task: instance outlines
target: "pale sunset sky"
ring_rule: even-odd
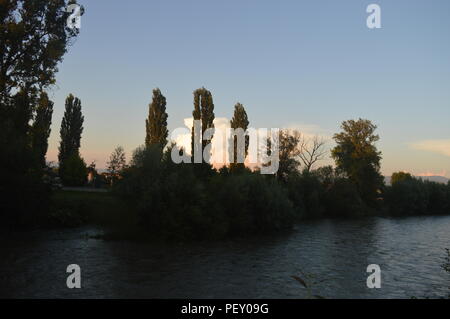
[[[87,164],[95,160],[98,168],[104,168],[109,155],[117,145],[123,145],[129,158],[133,149],[144,143],[146,118],[153,88],[159,87],[167,99],[169,130],[184,126],[184,120],[192,115],[194,89],[204,86],[213,93],[216,118],[231,118],[234,105],[238,101],[245,105],[252,128],[298,128],[307,133],[330,136],[339,131],[340,122],[349,119],[368,118],[378,126],[379,148],[383,152],[382,171],[385,176],[400,170],[415,174],[450,175],[450,1],[446,0],[327,0],[292,1],[234,0],[223,1],[209,0],[135,0],[126,2],[117,0],[78,0],[87,10],[81,21],[80,35],[69,49],[57,75],[57,83],[49,93],[55,104],[47,161],[57,161],[59,131],[66,96],[71,93],[80,98],[85,119],[80,151]],[[366,7],[372,3],[380,4],[382,29],[368,29]]]

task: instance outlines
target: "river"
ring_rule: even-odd
[[[441,268],[445,255],[445,248],[450,248],[450,217],[412,217],[399,219],[387,218],[374,218],[355,220],[325,220],[304,222],[289,233],[275,236],[213,242],[168,245],[92,239],[102,230],[90,227],[55,231],[37,231],[1,237],[0,248],[0,297],[15,298],[254,298],[306,298],[309,292],[290,276],[295,275],[302,277],[312,286],[312,293],[327,298],[396,298],[427,297],[432,298],[449,297],[450,275]],[[78,264],[81,268],[81,289],[68,289],[66,285],[66,267],[70,264]],[[368,264],[378,264],[381,269],[381,289],[369,289],[366,285]]]

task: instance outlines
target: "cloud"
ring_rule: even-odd
[[[223,163],[226,155],[224,148],[222,143],[227,141],[219,141],[218,138],[219,135],[218,132],[225,132],[226,128],[230,128],[230,121],[226,118],[222,118],[218,117],[214,119],[214,125],[216,132],[212,140],[212,150],[211,163]],[[186,151],[187,154],[191,155],[191,131],[193,124],[193,117],[189,118],[185,118],[184,123],[185,127],[175,129],[171,135],[173,140],[179,147],[183,147]]]
[[[302,133],[302,135],[306,137],[307,138],[311,138],[317,136],[325,140],[326,141],[330,141],[332,138],[332,134],[326,130],[317,125],[313,124],[289,124],[286,129],[292,130],[296,130]]]
[[[416,150],[426,151],[435,153],[450,157],[450,139],[438,139],[434,140],[426,140],[420,141],[410,144],[410,147]]]
[[[417,176],[422,177],[431,177],[436,176],[445,177],[447,176],[447,172],[448,171],[444,170],[440,172],[430,172],[430,171],[422,173],[417,174]]]

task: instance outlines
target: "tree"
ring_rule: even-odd
[[[64,185],[69,186],[79,187],[84,185],[87,181],[87,169],[85,161],[80,156],[78,153],[72,153],[69,157],[65,159],[62,166],[60,166],[59,170],[59,174]]]
[[[399,182],[407,180],[412,180],[413,178],[413,177],[410,173],[402,172],[396,172],[392,174],[391,179],[391,185],[393,185]]]
[[[361,197],[365,203],[372,207],[376,206],[380,191],[384,184],[384,180],[380,172],[381,152],[378,151],[375,143],[379,140],[379,136],[374,133],[377,127],[368,120],[360,119],[356,121],[354,120],[344,121],[341,126],[342,132],[334,135],[334,139],[337,145],[332,151],[332,156],[336,163],[337,169],[345,173],[350,180],[354,183]]]
[[[121,172],[126,168],[126,155],[122,146],[117,146],[111,155],[109,160],[108,163],[108,167],[107,169],[111,176],[111,184],[113,184],[116,179],[120,177]]]
[[[205,131],[209,129],[214,129],[214,125],[213,122],[215,117],[214,112],[214,107],[213,100],[211,92],[204,88],[194,90],[194,108],[193,115],[194,125],[192,129],[192,135],[191,144],[192,156],[194,159],[194,154],[202,154],[201,162],[202,164],[199,169],[200,173],[201,174],[205,173],[211,169],[211,164],[204,162],[203,157],[204,151],[207,146],[211,141],[214,135],[210,133],[209,138],[200,138],[205,136]],[[201,132],[195,132],[195,121],[197,120],[201,121]]]
[[[153,95],[151,104],[149,106],[149,110],[148,119],[146,119],[146,136],[145,143],[147,147],[153,144],[159,144],[163,149],[167,143],[168,130],[167,127],[167,120],[168,116],[166,112],[166,98],[162,95],[160,90],[158,88],[153,90]]]
[[[9,103],[11,96],[19,87],[32,94],[55,83],[55,75],[58,70],[57,66],[66,52],[71,39],[78,34],[78,29],[67,29],[66,22],[69,14],[65,9],[68,3],[64,0],[35,0],[31,1],[21,0],[6,0],[0,2],[0,104]],[[69,3],[76,3],[74,0]]]
[[[61,141],[60,142],[58,159],[61,166],[65,160],[74,154],[78,154],[80,146],[81,139],[81,135],[83,131],[83,127],[84,117],[81,111],[81,101],[77,98],[71,94],[66,98],[65,107],[65,112],[62,120],[60,132]]]
[[[300,151],[299,155],[300,159],[304,166],[304,170],[310,172],[314,164],[324,158],[327,152],[324,148],[325,146],[325,141],[317,135],[309,139],[303,135],[300,141]]]
[[[301,151],[300,147],[301,135],[299,131],[295,130],[281,130],[279,136],[279,166],[277,174],[277,178],[282,181],[286,181],[289,175],[293,174],[298,172],[300,165],[300,157]]]
[[[69,1],[61,0],[5,0],[0,2],[0,126],[2,130],[0,137],[0,147],[3,153],[0,159],[0,165],[3,169],[0,173],[0,191],[3,199],[0,204],[0,215],[10,215],[6,222],[30,222],[37,212],[46,211],[49,194],[42,178],[42,156],[36,156],[32,148],[34,141],[32,120],[35,116],[35,107],[39,98],[39,93],[45,90],[51,85],[55,83],[55,75],[58,70],[57,66],[61,61],[71,41],[78,33],[78,29],[68,29],[65,24],[69,15],[65,10]],[[45,147],[46,142],[40,139],[42,144],[41,153]]]
[[[238,136],[235,135],[231,137],[230,149],[230,153],[232,150],[233,158],[230,158],[230,167],[232,170],[236,168],[244,168],[244,163],[238,163],[238,158],[245,159],[248,153],[249,141],[249,136],[244,134],[244,149],[238,147]],[[245,134],[249,124],[248,117],[244,107],[240,102],[235,105],[234,113],[233,117],[230,123],[231,128],[235,130],[242,129],[241,133]]]
[[[41,93],[36,110],[36,114],[34,122],[32,126],[32,148],[36,156],[38,161],[42,168],[46,166],[45,158],[48,148],[48,139],[50,135],[51,129],[51,125],[53,110],[53,102],[49,100],[48,96],[45,92],[41,92]]]

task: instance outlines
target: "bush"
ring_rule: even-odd
[[[293,202],[296,211],[299,216],[307,218],[319,218],[324,216],[326,207],[324,206],[325,192],[325,188],[316,174],[312,172],[304,171],[303,173],[293,174],[287,178],[286,186],[288,190],[290,200]]]
[[[240,174],[233,174],[226,176],[219,176],[214,179],[212,185],[212,207],[214,207],[212,213],[227,217],[229,227],[228,234],[235,235],[265,233],[285,229],[291,227],[295,219],[296,215],[292,202],[289,200],[287,191],[271,176],[267,177],[258,173],[244,172]]]
[[[361,197],[355,185],[350,180],[343,178],[337,178],[331,186],[326,195],[326,207],[327,215],[334,218],[339,217],[360,217],[368,214],[368,209]]]
[[[257,173],[251,173],[244,169],[235,174],[223,169],[220,173],[214,173],[209,177],[202,176],[199,178],[193,164],[174,164],[170,157],[171,148],[162,154],[160,148],[149,148],[141,148],[135,151],[131,165],[123,172],[123,177],[114,188],[114,192],[130,201],[137,208],[139,215],[139,223],[146,232],[167,239],[181,240],[186,239],[220,238],[229,235],[234,235],[246,233],[262,233],[285,228],[291,226],[294,219],[294,210],[285,190],[272,178],[267,178]]]
[[[367,214],[367,208],[362,199],[355,185],[347,178],[338,173],[330,166],[326,166],[310,172],[306,171],[300,174],[292,175],[289,177],[287,185],[291,199],[294,203],[297,210],[302,212],[302,216],[309,218],[314,218],[329,217],[333,218],[348,217],[358,217]]]
[[[139,148],[133,155],[132,165],[123,172],[123,178],[117,182],[114,188],[114,192],[132,202],[137,209],[139,216],[139,222],[143,229],[159,237],[178,240],[188,238],[200,238],[212,233],[215,228],[214,219],[207,210],[205,196],[205,186],[195,178],[192,165],[184,164],[175,165],[170,158],[170,149],[163,154],[159,147]]]
[[[450,186],[433,182],[425,181],[415,178],[409,178],[393,183],[391,187],[387,187],[386,196],[386,202],[390,214],[396,216],[419,215],[427,215],[446,214],[450,213]]]

